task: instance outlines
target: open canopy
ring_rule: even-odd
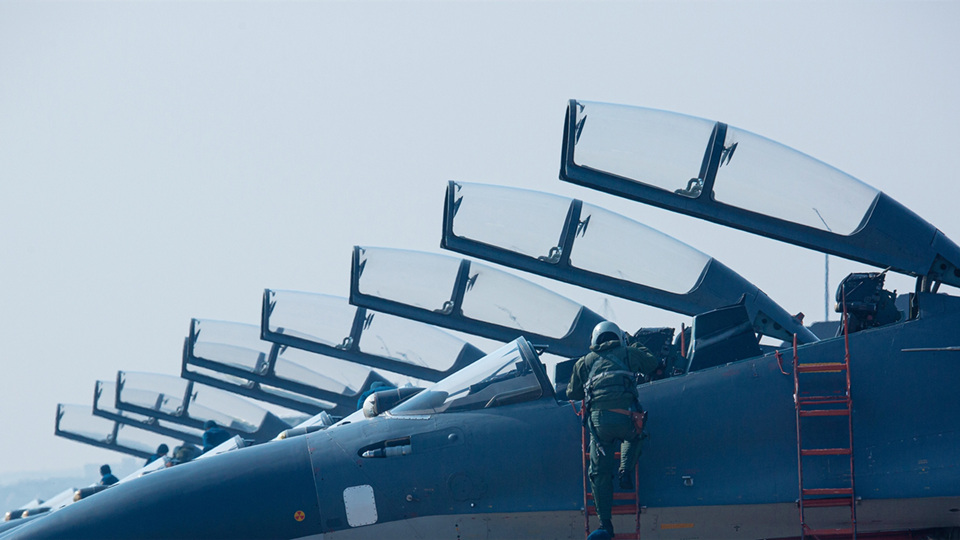
[[[583,306],[540,286],[516,276],[473,261],[429,253],[383,248],[356,247],[353,256],[350,302],[356,305],[505,342],[523,336],[535,344],[547,346],[550,353],[565,356],[580,356],[588,350],[590,333],[595,325],[605,319]]]
[[[317,407],[315,414],[324,411],[341,417],[356,410],[358,397],[377,381],[396,387],[407,385],[424,385],[422,381],[405,375],[384,371],[375,371],[365,365],[261,340],[259,326],[228,322],[193,319],[185,348],[183,369],[187,378],[207,378],[197,368],[210,370],[240,379],[234,382],[218,377],[209,383],[218,386],[220,381],[230,385],[221,387],[242,393],[258,390],[256,397],[272,398],[278,389],[300,396]]]
[[[539,192],[479,184],[450,182],[447,189],[442,246],[448,249],[679,313],[694,315],[744,301],[757,332],[789,341],[795,333],[801,343],[816,341],[816,337],[792,316],[751,283],[715,259],[663,233],[620,215],[581,201]]]
[[[144,459],[152,455],[160,444],[167,444],[170,449],[182,443],[175,439],[93,415],[89,406],[70,404],[58,404],[54,435],[101,448],[112,450]]]
[[[266,410],[234,394],[173,376],[157,374],[119,371],[117,377],[116,407],[121,410],[149,416],[200,429],[206,421],[212,420],[232,434],[259,442],[268,440],[291,425]]]
[[[93,415],[161,435],[194,444],[202,444],[202,430],[139,414],[119,410],[115,407],[116,389],[116,381],[96,381],[93,405]]]
[[[960,287],[960,248],[930,224],[883,193],[849,175],[811,157],[776,142],[723,123],[652,109],[570,100],[565,125],[561,179],[772,238],[911,275],[927,277]]]
[[[402,374],[428,381],[437,381],[482,357],[484,353],[471,344],[430,325],[351,305],[347,298],[296,291],[277,291],[268,289],[264,291],[261,330],[263,339],[316,353]]]
[[[279,346],[260,339],[258,326],[231,322],[192,319],[189,336],[185,340],[181,370],[181,377],[241,395],[313,415],[336,407],[335,403],[318,398],[323,390],[300,381],[308,377],[299,377],[294,380],[276,377],[277,363],[283,364],[284,371],[300,370],[309,371],[301,366],[287,366],[288,360],[278,361]]]

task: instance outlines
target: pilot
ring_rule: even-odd
[[[203,448],[201,453],[205,453],[230,439],[231,437],[230,433],[222,428],[220,428],[214,420],[207,420],[204,425],[205,430],[202,437]]]
[[[144,465],[148,465],[153,462],[159,459],[164,458],[169,450],[168,446],[165,444],[160,444],[157,449],[155,453],[148,457]]]
[[[173,466],[188,462],[201,455],[200,449],[191,444],[185,443],[182,445],[174,448],[171,460],[166,463],[167,468]]]
[[[109,486],[115,484],[119,482],[119,480],[116,476],[112,474],[110,466],[107,464],[105,464],[100,467],[100,473],[102,477],[98,485]]]
[[[619,483],[621,489],[633,489],[634,470],[641,451],[641,433],[637,433],[631,412],[641,412],[637,390],[638,375],[648,375],[657,368],[657,359],[645,348],[639,344],[627,345],[623,333],[615,323],[605,321],[597,324],[592,333],[590,351],[575,363],[567,392],[568,398],[575,400],[584,399],[584,416],[591,436],[589,477],[601,527],[612,537],[614,533],[612,522],[613,476],[616,465],[615,451],[620,450]]]

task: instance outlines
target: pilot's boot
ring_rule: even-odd
[[[634,477],[633,471],[620,469],[618,474],[619,478],[619,485],[621,489],[626,490],[633,490],[634,488],[633,475]]]

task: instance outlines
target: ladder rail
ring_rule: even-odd
[[[845,295],[842,299],[844,326],[844,360],[846,380],[846,396],[848,401],[847,406],[849,410],[848,421],[848,432],[850,444],[849,464],[851,493],[851,503],[850,507],[851,513],[852,540],[856,540],[857,532],[855,475],[853,445],[853,424],[852,420],[853,414],[853,407],[850,362],[851,358],[849,344],[849,321],[846,308]]]
[[[801,402],[799,384],[799,363],[797,343],[797,337],[794,333],[792,346],[793,350],[793,362],[794,396],[796,419],[797,453],[798,465],[798,476],[799,492],[798,503],[801,532],[801,540],[805,539],[804,532],[807,529],[805,521],[805,512],[803,492],[803,462],[802,449],[803,447],[801,429]]]
[[[841,288],[841,296],[844,349],[843,362],[813,362],[805,364],[800,364],[796,334],[793,340],[793,361],[794,395],[797,437],[798,481],[799,488],[798,505],[802,540],[809,536],[816,537],[822,535],[843,535],[857,540],[856,499],[853,442],[853,407],[851,387],[849,332],[849,316],[847,312],[844,292]],[[849,487],[831,487],[811,488],[804,485],[804,458],[820,456],[845,456],[849,458]],[[802,420],[846,415],[847,447],[804,448]],[[845,384],[843,395],[838,394],[806,396],[801,395],[800,378],[802,374],[822,374],[843,375]],[[838,528],[811,528],[807,522],[807,509],[848,506],[850,510],[850,526]]]

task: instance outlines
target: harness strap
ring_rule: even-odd
[[[631,379],[634,377],[634,373],[630,371],[618,370],[614,371],[609,371],[595,375],[588,380],[587,384],[592,386],[596,382],[606,377],[617,376],[623,376]]]

